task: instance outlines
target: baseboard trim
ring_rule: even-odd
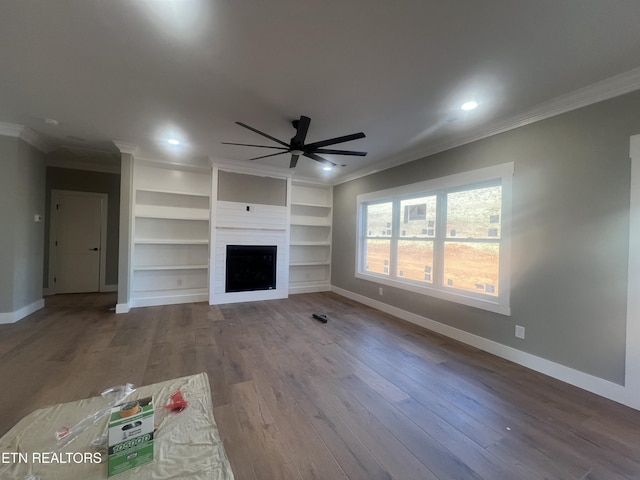
[[[128,304],[127,303],[123,303],[121,304],[116,304],[115,313],[118,314],[128,313],[130,310],[130,308]]]
[[[572,385],[635,409],[640,410],[640,398],[635,398],[631,391],[623,386],[609,381],[522,351],[470,333],[384,303],[356,293],[332,285],[331,291],[345,297],[389,314],[432,331],[469,345],[531,369]]]
[[[7,324],[14,323],[44,307],[45,303],[44,299],[40,299],[35,302],[20,309],[13,312],[0,313],[0,324]]]
[[[303,286],[289,287],[289,293],[290,295],[306,293],[313,293],[331,291],[331,286],[325,285],[323,286]]]
[[[148,297],[131,299],[129,303],[129,308],[167,305],[187,303],[207,302],[209,298],[207,293],[202,294],[174,295],[163,297]],[[116,307],[116,313],[117,311],[117,305]]]

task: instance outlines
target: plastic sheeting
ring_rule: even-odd
[[[206,373],[176,379],[138,388],[128,400],[154,396],[156,430],[153,462],[130,470],[112,478],[120,480],[136,479],[175,480],[233,480],[233,475],[220,438],[214,417],[209,382]],[[107,463],[106,446],[97,448],[91,445],[92,440],[102,435],[106,429],[107,417],[82,432],[74,442],[61,450],[57,450],[55,433],[65,426],[75,425],[79,421],[104,407],[108,401],[101,396],[88,399],[46,407],[35,411],[24,418],[0,439],[0,479],[19,479],[32,478],[40,480],[99,479],[107,478]],[[189,406],[178,414],[163,408],[177,389],[181,391]],[[102,463],[95,463],[95,459],[102,457]]]

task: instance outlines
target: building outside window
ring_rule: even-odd
[[[358,195],[359,230],[357,252],[356,277],[504,314],[510,314],[509,296],[510,216],[511,181],[513,173],[513,162],[378,192]]]

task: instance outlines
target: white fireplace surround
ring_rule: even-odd
[[[287,298],[289,288],[289,210],[287,206],[279,206],[222,201],[216,200],[217,176],[214,169],[211,224],[210,292],[209,299],[210,304],[232,303]],[[227,245],[275,245],[277,249],[276,272],[276,289],[239,292],[225,292]]]

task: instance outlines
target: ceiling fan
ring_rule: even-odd
[[[287,153],[291,153],[291,158],[289,168],[295,168],[300,155],[310,158],[318,162],[328,165],[336,166],[336,164],[318,155],[319,154],[344,155],[355,156],[366,156],[367,152],[329,149],[323,148],[324,147],[362,138],[365,138],[365,134],[361,132],[357,133],[308,144],[304,144],[307,134],[311,119],[305,116],[301,116],[300,118],[291,122],[296,131],[295,136],[287,143],[241,122],[234,122],[283,146],[274,146],[247,144],[241,143],[221,142],[224,144],[268,148],[282,150],[276,153],[260,156],[248,160],[257,160]]]

